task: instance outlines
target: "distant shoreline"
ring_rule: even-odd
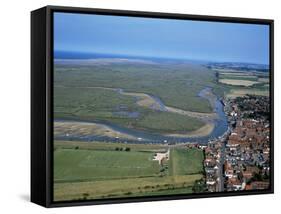
[[[117,54],[103,53],[90,53],[86,52],[64,51],[54,51],[54,61],[61,60],[83,60],[104,59],[113,59],[120,58],[118,59],[140,60],[152,60],[153,62],[162,61],[160,62],[169,61],[185,62],[199,64],[204,64],[225,65],[245,65],[260,66],[265,67],[269,70],[269,64],[252,62],[227,61],[219,61],[215,60],[199,59],[179,58],[165,57],[145,56],[137,55]]]

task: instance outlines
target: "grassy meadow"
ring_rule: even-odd
[[[188,149],[190,150],[184,149],[172,149],[171,152],[171,156],[173,157],[169,163],[169,166],[171,170],[169,171],[170,175],[182,175],[197,174],[204,171],[202,162],[204,157],[203,156],[203,152],[199,150],[195,149]]]
[[[177,148],[170,148],[170,154],[169,159],[160,164],[157,160],[152,160],[156,152],[165,153],[169,148],[163,145],[135,144],[113,143],[102,143],[100,142],[92,143],[60,141],[56,141],[54,149],[54,201],[73,200],[92,199],[118,197],[127,197],[153,195],[191,193],[194,182],[202,177],[202,170],[203,152],[197,149]]]

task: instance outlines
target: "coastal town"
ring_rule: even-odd
[[[234,99],[225,100],[225,111],[228,117],[228,121],[230,126],[228,131],[221,138],[210,141],[207,145],[196,145],[204,151],[205,184],[205,191],[212,192],[251,190],[261,190],[268,189],[270,184],[270,127],[269,98],[265,96],[258,96],[248,95],[244,97],[238,97]]]

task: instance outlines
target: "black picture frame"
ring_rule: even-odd
[[[232,17],[208,16],[150,12],[101,9],[96,9],[72,7],[52,6],[47,6],[31,12],[31,201],[45,207],[54,207],[105,204],[152,201],[186,199],[234,196],[261,194],[274,193],[274,95],[274,21],[267,19],[256,19]],[[135,17],[144,17],[170,19],[195,20],[219,22],[240,23],[263,24],[269,25],[270,29],[270,104],[271,125],[270,140],[270,162],[271,166],[270,187],[268,190],[257,190],[233,192],[226,192],[204,193],[186,195],[158,196],[110,199],[104,199],[80,201],[54,202],[52,197],[53,193],[53,97],[53,12],[63,12],[120,16]]]

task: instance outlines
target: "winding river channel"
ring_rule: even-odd
[[[212,88],[206,87],[198,93],[198,96],[208,100],[213,109],[213,113],[207,113],[191,112],[167,106],[163,103],[159,97],[152,95],[141,93],[126,92],[122,89],[108,88],[103,88],[104,89],[113,90],[121,94],[135,97],[138,105],[160,111],[167,111],[197,118],[212,126],[212,128],[207,135],[166,135],[151,133],[125,127],[105,121],[97,121],[93,122],[76,120],[55,120],[55,123],[65,123],[69,122],[76,123],[83,123],[97,125],[107,127],[114,132],[123,134],[123,136],[131,136],[131,138],[110,137],[105,135],[101,135],[90,133],[84,134],[74,133],[64,134],[66,133],[55,132],[55,139],[62,140],[99,141],[111,141],[139,143],[180,143],[193,142],[206,143],[210,140],[221,137],[228,129],[228,125],[227,118],[224,111],[224,106],[220,99],[212,92]],[[137,115],[137,112],[133,112],[132,116]],[[103,87],[90,87],[93,88],[101,88]],[[126,111],[121,113],[126,114]]]

